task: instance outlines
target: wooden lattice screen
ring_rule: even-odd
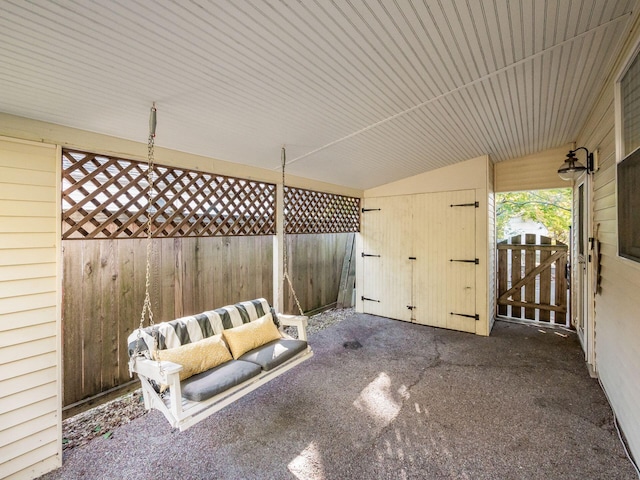
[[[155,164],[154,186],[155,194],[153,205],[148,209],[147,194],[148,188],[147,163],[102,155],[66,150],[63,153],[62,180],[62,209],[63,239],[135,238],[144,236],[148,211],[151,212],[153,237],[218,236],[267,235],[275,234],[275,185],[266,183]]]
[[[337,233],[360,232],[360,199],[358,198],[290,187],[285,187],[284,194],[285,203],[286,233],[291,234],[326,233]]]

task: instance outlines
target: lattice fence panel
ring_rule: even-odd
[[[290,187],[285,187],[285,203],[286,233],[300,234],[315,233],[338,233],[359,232],[360,226],[360,199],[358,198],[338,195]]]
[[[270,235],[275,233],[275,185],[243,179],[159,165],[154,166],[154,202],[148,209],[147,193],[149,189],[146,163],[142,162],[76,151],[64,150],[63,155],[62,186],[62,209],[63,239],[76,239],[133,238],[146,236],[145,227],[149,213],[151,217],[153,237],[225,236]]]

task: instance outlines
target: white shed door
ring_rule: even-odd
[[[464,190],[392,197],[366,199],[363,216],[363,312],[433,326],[476,333],[475,310],[475,281],[476,276],[475,251],[475,190]]]
[[[411,266],[409,258],[412,246],[411,235],[406,232],[412,225],[412,196],[397,196],[380,198],[366,199],[364,203],[363,222],[363,275],[364,281],[363,290],[363,312],[406,321],[411,321],[411,311],[406,307],[411,304]]]
[[[416,322],[427,325],[475,333],[476,328],[475,309],[476,282],[475,221],[476,211],[474,190],[432,193],[415,196],[414,213],[414,256],[416,257],[414,271],[414,314]]]

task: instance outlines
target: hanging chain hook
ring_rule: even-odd
[[[154,176],[154,158],[155,142],[157,119],[157,109],[154,101],[150,113],[149,122],[149,126],[147,168],[147,179],[148,185],[147,196],[147,209],[146,213],[147,219],[145,227],[146,239],[147,239],[146,254],[145,294],[137,336],[136,346],[130,362],[134,362],[140,351],[140,345],[145,318],[148,316],[149,320],[149,324],[153,332],[154,342],[154,350],[157,350],[158,339],[157,338],[157,332],[153,331],[154,324],[152,306],[150,293],[151,279],[152,234],[153,236],[152,225],[153,218],[152,209],[155,197]],[[130,364],[130,374],[132,374],[132,364]]]
[[[304,313],[288,273],[288,260],[286,239],[288,222],[287,221],[287,215],[283,213],[283,277],[287,282],[301,316],[305,314]],[[286,147],[283,145],[281,152],[282,175],[283,197],[285,196],[285,178],[286,156]],[[282,288],[281,284],[280,288]]]

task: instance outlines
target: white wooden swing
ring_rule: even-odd
[[[229,306],[196,315],[154,325],[150,296],[151,276],[152,216],[150,211],[154,198],[154,147],[156,123],[155,103],[151,109],[147,177],[149,185],[147,200],[148,211],[146,229],[147,238],[146,261],[145,296],[139,326],[128,338],[130,358],[129,366],[130,374],[136,373],[140,380],[146,409],[154,408],[160,411],[174,428],[184,430],[310,358],[314,354],[306,342],[307,319],[303,312],[287,271],[287,256],[285,244],[283,257],[284,275],[300,312],[299,316],[276,314],[264,298]],[[198,347],[198,343],[227,329],[259,321],[270,315],[276,315],[281,339],[276,339],[245,354],[239,359],[234,359],[210,369],[181,382],[180,375],[185,365],[159,359],[158,351],[176,346]],[[299,339],[293,339],[282,330],[286,326],[296,327]],[[286,154],[283,146],[282,153],[282,180],[284,186]],[[169,388],[160,393],[160,385]],[[208,381],[209,385],[204,389],[200,386]],[[149,327],[143,327],[147,316]]]

